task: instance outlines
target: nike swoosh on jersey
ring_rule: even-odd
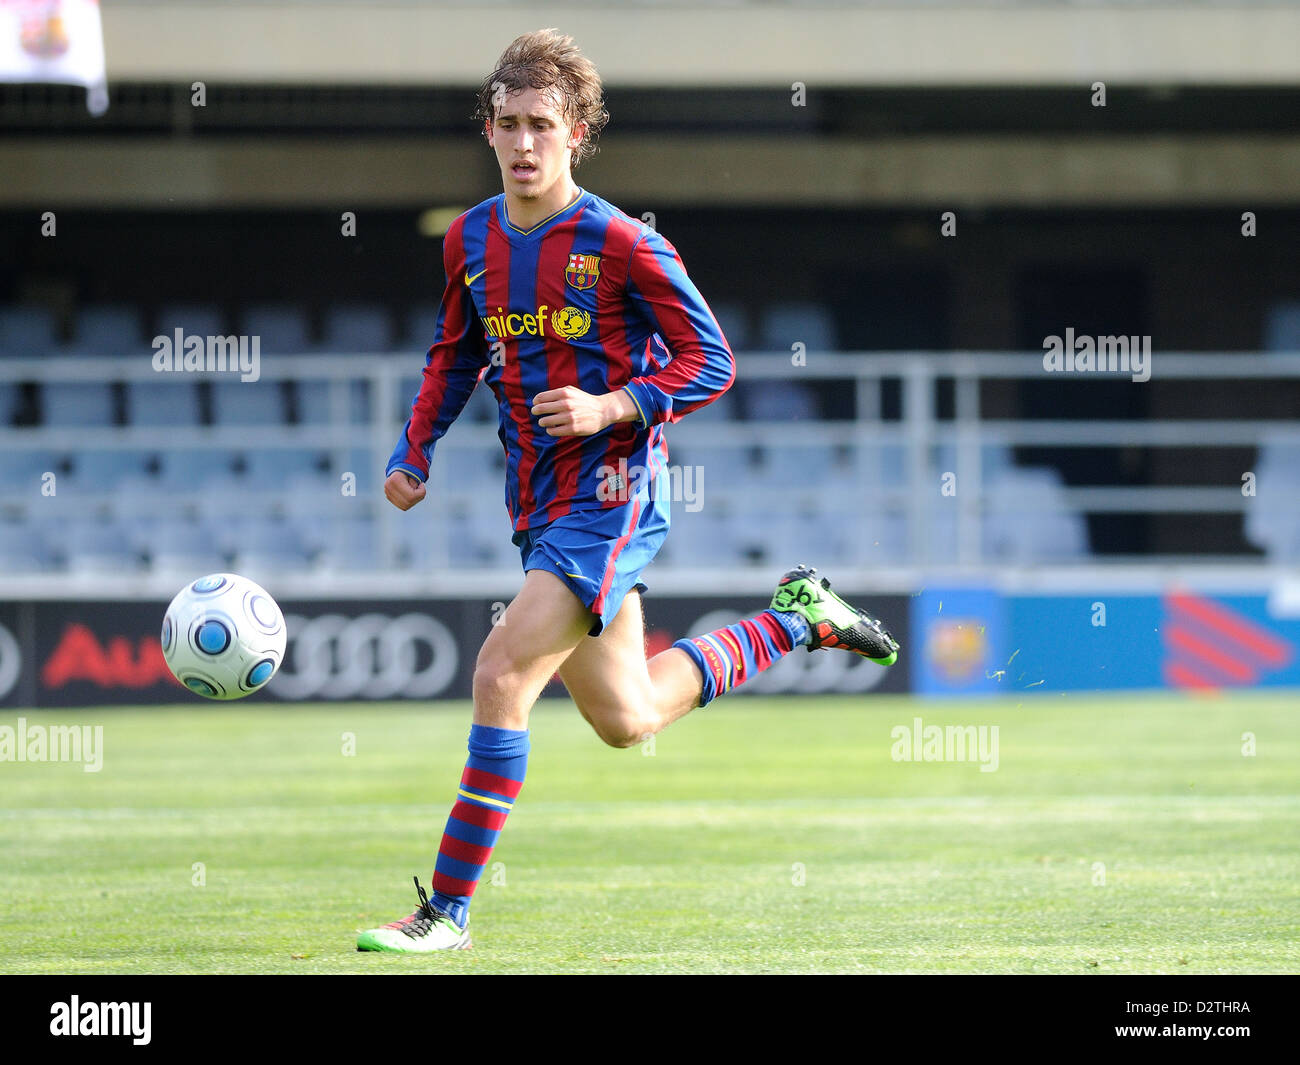
[[[486,267],[485,269],[476,274],[471,277],[467,270],[465,273],[465,281],[466,285],[470,285],[476,279],[486,272]]]

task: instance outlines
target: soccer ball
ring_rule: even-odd
[[[286,624],[277,603],[262,587],[247,578],[227,573],[216,573],[194,580],[179,592],[167,608],[162,624],[161,643],[165,660],[172,673],[188,690],[207,698],[223,700],[239,699],[263,687],[279,668],[286,650]]]

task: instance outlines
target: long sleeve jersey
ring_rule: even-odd
[[[526,231],[510,223],[503,194],[478,204],[451,223],[443,246],[446,283],[419,393],[388,467],[426,480],[434,447],[463,409],[480,377],[494,393],[499,409],[499,435],[506,454],[506,505],[516,530],[536,528],[569,513],[620,505],[627,497],[600,488],[612,469],[642,469],[652,476],[667,467],[663,426],[722,396],[734,380],[734,358],[712,312],[689,277],[674,247],[655,231],[587,191],[580,190],[574,202]],[[636,404],[637,420],[616,424],[588,437],[551,437],[530,410],[538,393],[568,385],[597,396],[625,388]]]

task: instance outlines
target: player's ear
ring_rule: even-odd
[[[484,118],[484,133],[490,146],[493,145],[493,120]]]
[[[569,149],[576,149],[583,141],[588,131],[589,125],[585,120],[580,120],[572,129],[568,144]]]

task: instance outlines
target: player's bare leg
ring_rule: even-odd
[[[627,595],[614,621],[596,638],[584,638],[558,671],[583,716],[605,743],[617,747],[629,747],[666,727],[698,705],[703,681],[701,671],[681,649],[669,648],[647,661],[645,653],[643,612],[640,594],[634,590]]]
[[[592,614],[560,578],[545,570],[528,570],[522,588],[485,640],[478,655],[473,681],[474,723],[498,728],[520,730],[527,728],[530,710],[551,677],[585,640],[592,623]]]
[[[523,587],[485,641],[478,656],[474,679],[474,719],[469,738],[470,754],[438,854],[430,897],[415,879],[420,906],[406,918],[360,933],[358,950],[412,953],[467,949],[471,944],[468,923],[469,902],[523,781],[529,746],[527,726],[530,709],[550,677],[586,635],[591,625],[591,613],[558,577],[537,569],[526,573]]]
[[[599,638],[583,640],[559,671],[578,708],[604,742],[616,747],[630,747],[766,668],[799,645],[808,649],[839,648],[890,666],[897,658],[898,646],[882,625],[832,592],[828,582],[807,566],[800,566],[783,576],[768,611],[714,632],[683,640],[646,662],[644,654],[644,627],[640,596],[630,592],[616,618]]]

